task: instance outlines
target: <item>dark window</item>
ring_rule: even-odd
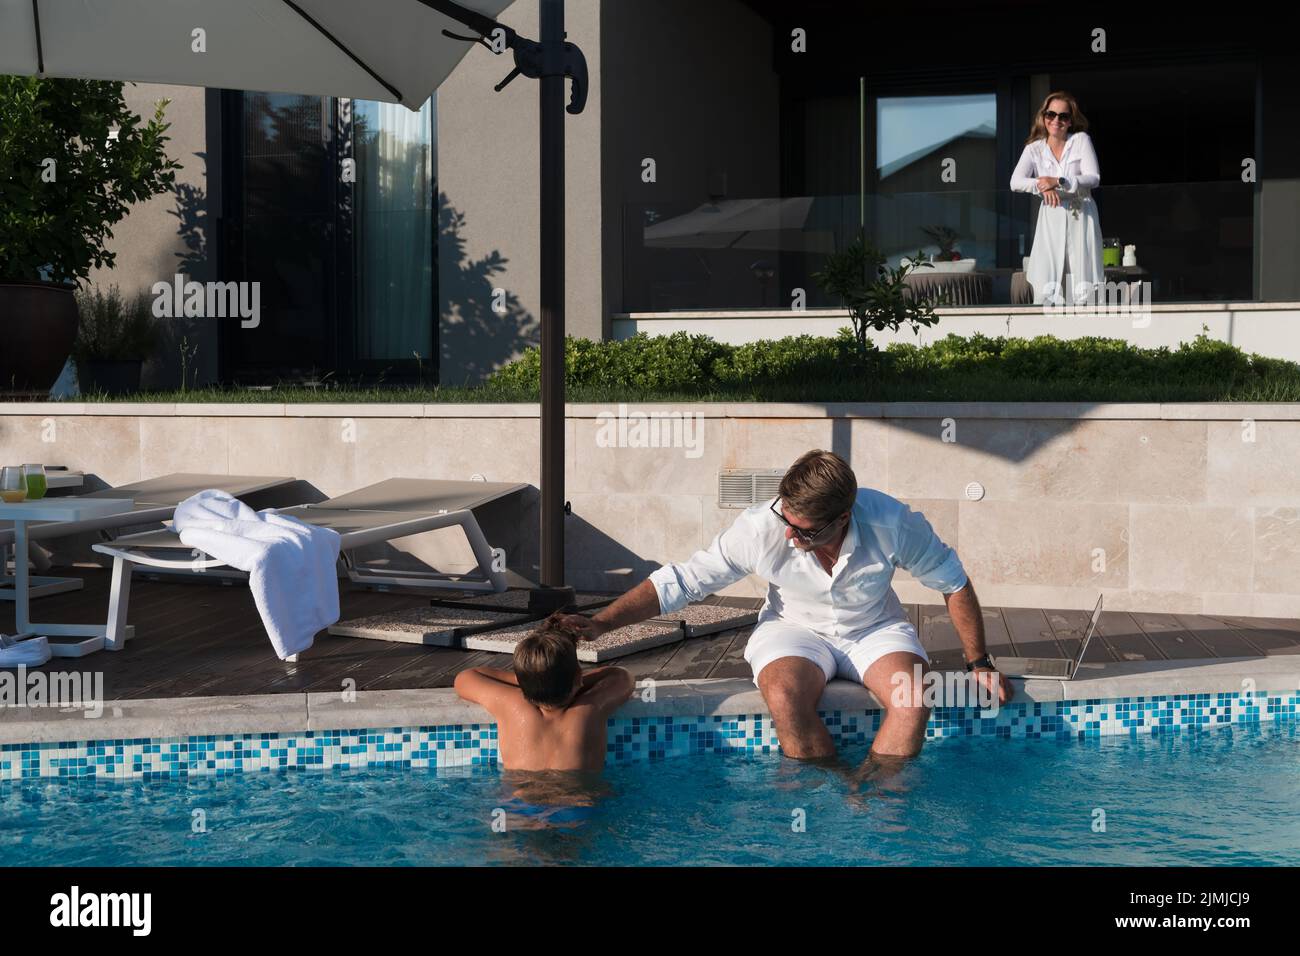
[[[818,90],[790,104],[785,127],[786,188],[815,198],[817,207],[833,206],[839,221],[828,226],[841,243],[863,221],[867,237],[892,259],[920,246],[932,252],[934,227],[946,227],[959,252],[992,277],[993,301],[1008,302],[1012,277],[1032,247],[1038,200],[1009,193],[1008,179],[1030,129],[1028,121],[1048,90],[1066,89],[1075,95],[1089,120],[1102,171],[1102,186],[1095,194],[1104,237],[1136,247],[1137,261],[1150,277],[1155,302],[1249,300],[1254,298],[1255,189],[1241,180],[1243,158],[1255,155],[1257,64],[1253,59],[1222,57],[1208,71],[1204,66],[1174,63],[1001,76],[994,92],[980,92],[974,81],[966,90],[930,91],[898,74],[865,83],[860,103],[841,91]],[[810,282],[820,257],[782,258],[785,285]],[[955,182],[941,179],[941,163],[951,158]],[[813,283],[810,303],[826,304]]]
[[[1251,61],[1218,59],[1211,70],[1201,64],[1050,74],[1051,88],[1072,91],[1089,121],[1102,172],[1102,188],[1096,193],[1103,234],[1136,246],[1139,264],[1153,274],[1155,301],[1252,300],[1255,188],[1242,182],[1242,160],[1255,154],[1257,64]]]
[[[221,325],[221,378],[247,384],[305,380],[400,381],[436,378],[436,276],[434,100],[417,113],[396,105],[272,93],[225,93],[223,280],[260,283],[260,324],[251,329],[229,320]]]

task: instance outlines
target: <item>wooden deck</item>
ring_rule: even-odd
[[[447,687],[461,669],[480,665],[508,666],[508,655],[322,635],[297,664],[276,660],[245,585],[222,586],[206,581],[172,583],[137,579],[132,588],[130,617],[137,634],[120,653],[100,652],[81,659],[54,658],[45,668],[103,672],[105,699],[241,695],[338,690],[348,678],[358,690]],[[1300,653],[1300,620],[1106,612],[1086,660],[1188,660]],[[1084,611],[1007,608],[987,608],[987,640],[990,652],[1031,656],[1073,656],[1090,615]],[[750,677],[743,655],[748,627],[639,653],[616,661],[641,679]],[[107,608],[108,572],[91,569],[62,569],[58,572],[85,577],[85,589],[33,600],[33,618],[50,622],[102,622]],[[959,642],[942,605],[911,605],[909,611],[936,667],[960,666]],[[341,598],[343,619],[425,604],[429,597],[367,591],[347,586]],[[0,602],[0,631],[14,631],[13,604]]]

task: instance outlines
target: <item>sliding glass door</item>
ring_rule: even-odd
[[[357,176],[353,194],[354,220],[354,319],[350,344],[354,361],[372,368],[387,365],[426,365],[432,360],[437,317],[434,311],[436,211],[432,202],[435,175],[432,133],[436,128],[432,98],[417,114],[400,105],[358,101],[353,104],[353,146]]]
[[[229,383],[433,381],[437,375],[435,106],[432,98],[418,113],[399,105],[280,94],[228,92],[224,100],[220,279],[259,284],[260,314],[256,329],[221,320],[221,378]]]
[[[302,380],[327,372],[334,355],[336,249],[335,242],[337,191],[332,173],[333,101],[299,95],[251,93],[229,94],[225,139],[228,148],[223,180],[226,201],[222,279],[258,285],[259,314],[256,327],[248,328],[230,319],[208,318],[220,324],[222,376],[253,384],[283,378]]]

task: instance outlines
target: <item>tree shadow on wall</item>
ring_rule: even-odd
[[[452,206],[444,192],[438,192],[440,335],[440,354],[443,385],[455,386],[477,383],[530,347],[540,343],[540,323],[499,280],[509,261],[498,249],[477,260],[471,260],[466,253],[466,242],[462,235],[466,224],[465,214]]]
[[[215,372],[215,329],[208,318],[176,316],[157,320],[160,338],[142,372],[142,385],[146,388],[172,389],[181,386],[182,362],[181,351],[183,342],[188,352],[185,362],[190,387],[198,380],[205,381]],[[172,284],[176,272],[189,280],[204,282],[215,278],[215,264],[210,258],[209,231],[212,225],[206,189],[193,183],[177,183],[174,188],[175,204],[168,214],[177,220],[176,234],[185,250],[171,254],[177,260],[174,269],[154,279]],[[194,152],[195,156],[207,167],[207,152]],[[212,350],[212,355],[198,353]]]

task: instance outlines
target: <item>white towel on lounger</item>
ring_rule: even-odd
[[[183,543],[249,574],[250,587],[262,621],[277,655],[284,660],[312,646],[315,633],[336,622],[340,615],[336,566],[340,548],[340,535],[335,530],[313,526],[270,509],[258,512],[223,491],[209,489],[182,501],[176,508],[172,525]]]

